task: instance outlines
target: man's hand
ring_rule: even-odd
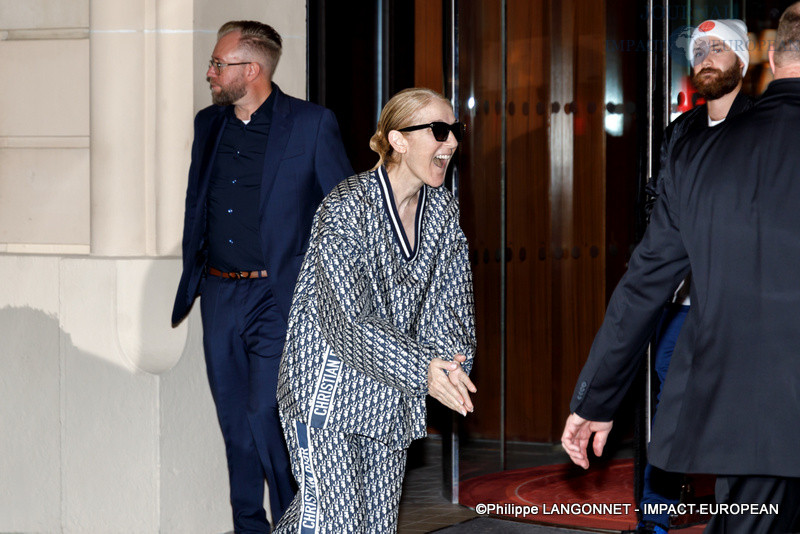
[[[428,393],[447,407],[465,416],[469,412],[475,411],[468,392],[476,393],[477,389],[461,366],[466,359],[464,355],[456,354],[453,361],[446,361],[439,358],[434,358],[429,365],[428,374]]]
[[[605,422],[587,421],[573,412],[568,418],[561,439],[562,445],[574,463],[588,470],[589,464],[587,453],[588,443],[592,433],[594,433],[593,450],[596,456],[601,456],[610,431],[613,425],[613,421]]]

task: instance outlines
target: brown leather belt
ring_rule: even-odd
[[[213,276],[234,279],[242,279],[265,278],[268,276],[266,270],[254,271],[226,272],[224,272],[212,267],[207,267],[207,273]]]

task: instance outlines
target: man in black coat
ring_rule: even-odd
[[[800,58],[800,3],[795,3],[782,15],[770,61],[776,79],[753,109],[700,136],[688,135],[677,144],[664,176],[648,230],[631,258],[629,269],[612,296],[607,313],[576,386],[561,443],[575,463],[588,469],[587,445],[594,432],[594,453],[601,454],[612,425],[612,418],[634,376],[662,304],[692,266],[691,312],[673,355],[651,441],[649,456],[651,464],[669,471],[718,474],[715,515],[706,532],[794,532],[800,529],[800,308]],[[774,505],[745,510],[743,506],[766,504]]]
[[[682,114],[666,128],[661,148],[659,172],[648,184],[648,192],[653,201],[648,203],[650,209],[658,194],[658,185],[666,171],[669,159],[676,144],[687,135],[703,135],[708,129],[717,127],[726,120],[752,108],[753,99],[741,91],[743,78],[749,65],[749,57],[747,27],[743,21],[735,19],[705,20],[693,32],[690,42],[689,53],[693,71],[691,80],[698,93],[707,102]],[[644,472],[642,497],[639,503],[642,514],[636,533],[663,534],[669,530],[670,522],[669,505],[678,504],[683,480],[683,474],[665,472],[647,463]],[[674,347],[690,307],[691,272],[680,285],[673,298],[664,308],[654,336],[653,365],[658,381],[658,399],[666,377]]]

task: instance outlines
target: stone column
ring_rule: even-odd
[[[193,133],[191,125],[194,112],[192,95],[195,77],[202,76],[203,63],[193,55],[194,32],[192,27],[194,10],[193,0],[173,0],[169,2],[159,2],[156,14],[155,65],[155,208],[155,254],[160,255],[179,255],[182,235],[185,193],[190,151]]]
[[[144,33],[147,23],[148,7],[152,7],[152,2],[127,2],[120,0],[90,0],[91,116],[90,124],[91,216],[91,254],[103,256],[138,256],[147,253],[146,223],[152,215],[152,206],[147,203],[147,185],[152,179],[152,147],[148,147],[146,125],[152,125],[149,106],[152,102],[153,86],[152,72],[148,72],[148,49]]]

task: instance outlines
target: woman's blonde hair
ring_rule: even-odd
[[[383,107],[375,134],[371,138],[369,144],[370,148],[379,155],[379,160],[372,170],[376,170],[382,165],[390,165],[396,163],[396,155],[387,137],[390,131],[413,125],[419,111],[425,107],[431,102],[438,99],[450,106],[450,102],[441,94],[428,88],[410,88],[401,91],[394,95]]]

